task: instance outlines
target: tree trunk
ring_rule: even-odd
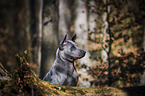
[[[61,40],[65,35],[66,34],[70,34],[71,19],[71,5],[72,1],[71,0],[67,1],[69,0],[60,0],[59,3],[59,35],[58,35],[59,37],[59,41],[61,41]]]
[[[33,59],[31,51],[31,40],[30,27],[30,4],[29,0],[24,0],[24,12],[25,16],[23,18],[24,22],[23,20],[22,26],[22,28],[23,26],[22,31],[24,30],[24,32],[26,35],[25,34],[26,38],[27,39],[23,39],[26,40],[26,49],[28,49],[28,56],[30,64],[34,61],[31,60]]]
[[[56,0],[44,0],[44,1],[43,5],[44,3],[43,10],[44,10],[43,15],[43,25],[42,40],[42,62],[41,67],[40,78],[43,78],[45,74],[49,71],[54,61],[55,57],[56,48],[58,47],[58,36],[57,38],[58,34],[58,1]]]
[[[43,0],[36,0],[32,2],[33,4],[34,10],[31,11],[34,11],[34,14],[30,14],[35,16],[32,16],[32,18],[31,18],[33,22],[33,17],[35,18],[34,21],[35,20],[33,28],[32,32],[33,30],[32,38],[34,38],[33,43],[32,41],[33,47],[32,45],[33,49],[33,63],[36,64],[37,68],[36,67],[35,71],[38,75],[39,77],[40,73],[41,59],[41,44],[42,40],[41,42],[42,38],[42,16],[43,4]]]
[[[105,49],[107,53],[106,58],[107,56],[108,64],[108,84],[110,87],[112,83],[112,79],[111,76],[112,78],[111,73],[111,59],[110,61],[111,57],[110,59],[111,48],[112,40],[111,39],[111,35],[110,24],[109,20],[110,14],[110,4],[109,6],[110,0],[105,0],[106,6],[106,13],[107,17],[106,18],[106,23],[105,21],[106,25],[105,24],[106,28],[105,31],[106,31],[105,34],[106,35],[107,35],[108,32],[109,38],[108,49]],[[107,37],[107,36],[104,37],[108,38]],[[107,29],[108,30],[106,30],[106,29]],[[105,42],[106,42],[106,41],[105,40]],[[105,56],[105,55],[104,54],[104,56]],[[107,39],[106,39],[106,40],[107,40]]]
[[[15,29],[17,33],[14,34],[17,34],[17,38],[15,37],[18,41],[18,45],[16,46],[19,46],[18,49],[19,47],[18,51],[19,49],[18,53],[22,54],[24,50],[28,50],[28,55],[27,53],[29,61],[29,62],[31,65],[33,61],[32,61],[33,59],[31,51],[32,42],[31,44],[32,39],[31,41],[30,26],[30,1],[28,0],[20,0],[22,1],[17,1],[18,10],[17,17],[18,21],[17,19],[17,27],[16,25]],[[22,3],[24,4],[21,4]]]
[[[87,4],[86,0],[75,0],[74,3],[73,7],[74,6],[75,6],[73,15],[74,17],[73,16],[74,24],[74,31],[77,35],[78,39],[77,38],[77,43],[79,47],[80,48],[84,49],[86,52],[85,58],[84,56],[82,59],[78,60],[81,64],[84,64],[88,66],[91,66],[92,63],[90,57],[89,59],[90,55],[90,54],[88,50],[88,31],[87,16],[87,7],[86,2]],[[90,82],[88,81],[82,81],[84,82],[80,82],[79,85],[81,86],[85,86],[90,87]],[[83,70],[83,74],[80,75],[82,76],[86,73],[87,75],[87,71],[86,68],[84,72]]]

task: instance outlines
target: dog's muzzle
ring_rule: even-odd
[[[82,55],[82,57],[84,57],[86,53],[86,51],[82,50],[80,50],[80,51]]]

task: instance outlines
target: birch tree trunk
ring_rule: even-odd
[[[43,10],[44,10],[43,15],[43,22],[44,26],[43,24],[42,40],[42,62],[41,67],[40,78],[43,78],[45,75],[50,69],[54,61],[55,57],[56,48],[58,47],[58,36],[57,38],[58,32],[58,1],[56,0],[44,0],[44,1],[43,5],[44,3]]]
[[[78,61],[82,64],[84,64],[88,66],[91,66],[92,63],[91,62],[90,57],[89,59],[90,54],[88,50],[88,31],[87,16],[87,9],[86,0],[75,0],[74,3],[75,8],[74,11],[73,15],[74,17],[74,31],[77,35],[78,39],[77,38],[77,43],[79,47],[80,48],[84,49],[86,52],[86,53],[85,57],[79,60]],[[83,86],[90,87],[90,82],[88,81],[82,81],[84,82],[80,82],[79,85],[79,86]],[[82,69],[79,71],[83,71],[79,73],[82,75],[80,77],[81,78],[82,76],[83,78],[86,73],[87,75],[87,71],[85,68],[84,70]],[[81,73],[83,72],[83,74],[82,74]]]
[[[86,55],[83,59],[79,60],[81,64],[85,64],[89,66],[91,66],[91,60],[89,59],[88,44],[87,46],[88,42],[88,29],[87,25],[88,27],[87,20],[87,11],[86,0],[82,1],[83,0],[77,0],[73,1],[75,2],[74,6],[75,6],[74,14],[73,15],[75,14],[74,26],[75,26],[74,32],[76,33],[78,38],[77,41],[78,44],[80,48],[85,49],[83,50],[87,51]]]

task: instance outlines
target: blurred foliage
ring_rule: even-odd
[[[112,64],[111,69],[111,73],[112,83],[113,81],[112,86],[121,87],[125,87],[134,86],[140,83],[140,78],[139,73],[143,74],[142,73],[144,72],[144,68],[145,62],[144,63],[145,57],[145,53],[143,52],[141,52],[137,55],[139,56],[136,56],[132,53],[129,54],[125,56],[124,55],[120,55],[122,56],[120,57],[115,56],[111,58],[111,64]],[[89,68],[88,72],[95,78],[97,79],[93,81],[91,81],[92,86],[103,86],[108,85],[108,78],[107,80],[108,76],[108,65],[102,64],[104,65],[100,64],[102,65],[99,65],[94,68]]]
[[[143,30],[144,32],[143,25],[143,21],[145,14],[144,15],[145,8],[141,6],[143,6],[145,2],[142,0],[140,2],[136,1],[132,2],[131,1],[121,0],[118,1],[114,0],[108,0],[108,5],[105,4],[103,0],[102,1],[98,0],[88,0],[88,2],[93,1],[95,1],[96,6],[90,6],[88,4],[88,10],[91,10],[92,13],[96,13],[98,17],[96,18],[99,18],[93,21],[97,23],[97,25],[94,32],[89,32],[89,50],[91,54],[91,59],[93,60],[94,66],[90,67],[84,65],[79,67],[80,69],[83,68],[87,70],[88,71],[87,75],[91,75],[91,77],[89,76],[84,76],[82,80],[86,80],[91,82],[91,87],[102,86],[107,86],[109,82],[108,77],[109,73],[108,72],[108,61],[110,58],[111,68],[111,77],[110,75],[111,81],[111,86],[122,87],[126,87],[138,85],[140,82],[140,75],[141,73],[142,75],[145,70],[145,53],[143,49],[142,51],[143,45]],[[108,13],[106,11],[106,6],[108,7],[109,6],[110,7],[109,20],[110,34],[108,31],[107,36],[105,42],[106,42],[104,45],[103,41],[104,43],[104,33],[103,35],[104,25],[103,16]],[[111,48],[111,51],[109,55],[109,59],[104,63],[101,57],[101,52],[104,47],[104,49],[108,48],[107,49]],[[138,10],[133,9],[132,6],[136,6]],[[106,53],[109,51],[105,49]],[[135,3],[134,2],[137,4],[133,5],[131,5]],[[137,13],[136,15],[137,11],[139,11],[138,14]]]

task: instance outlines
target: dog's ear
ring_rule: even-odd
[[[63,50],[64,48],[63,49],[63,44],[66,39],[67,35],[65,35],[65,36],[61,41],[59,45],[59,50]]]
[[[76,38],[76,34],[70,39],[75,42]]]

